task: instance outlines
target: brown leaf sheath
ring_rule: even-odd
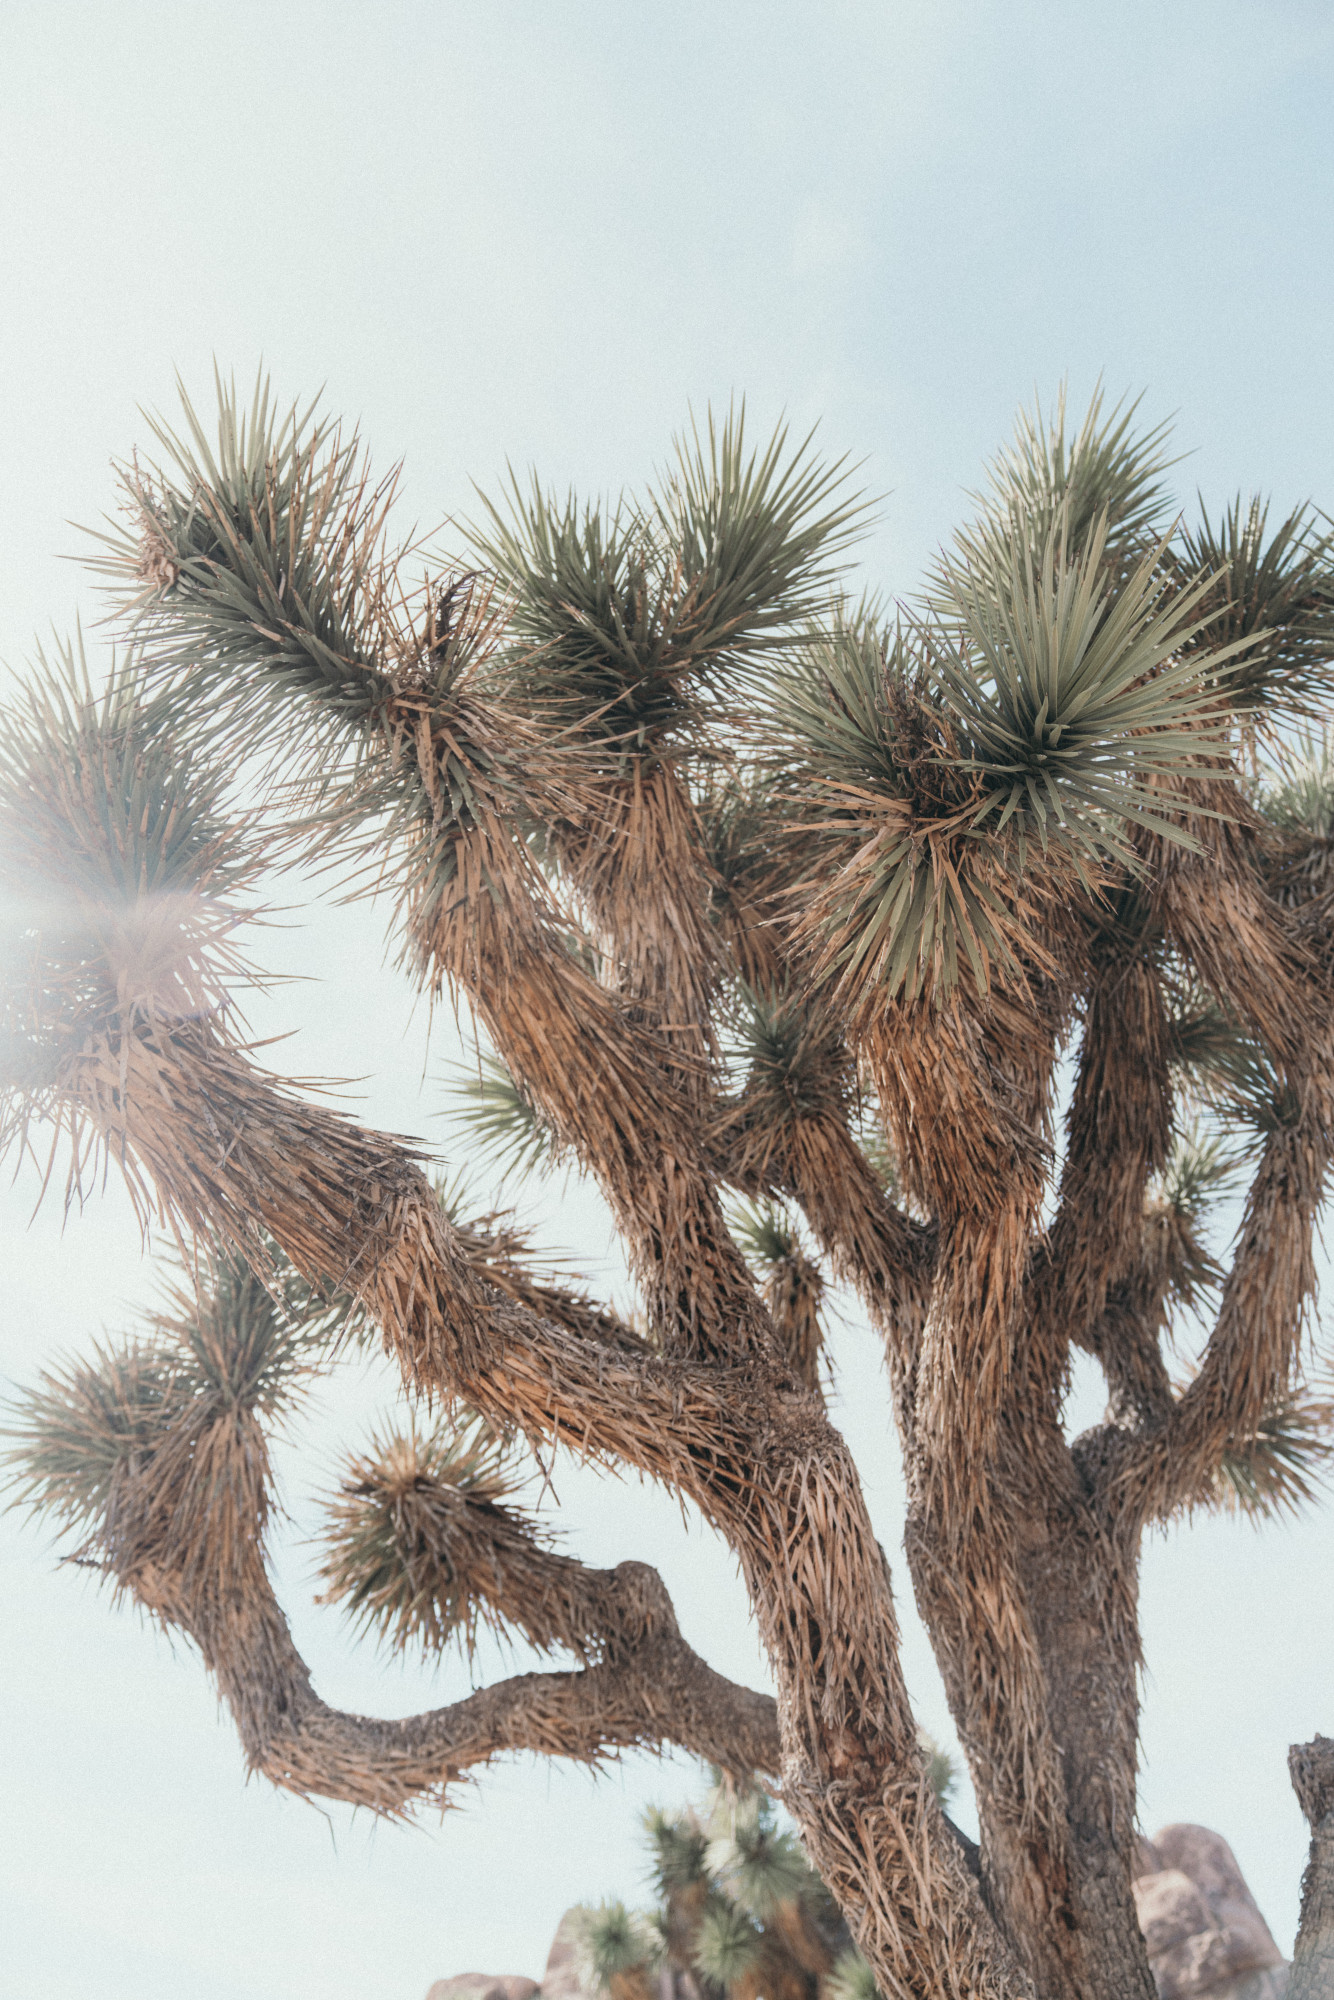
[[[1268,1135],[1251,1189],[1217,1317],[1199,1371],[1161,1422],[1141,1434],[1117,1464],[1114,1499],[1141,1520],[1161,1518],[1203,1501],[1231,1440],[1251,1436],[1272,1404],[1289,1388],[1316,1283],[1312,1236],[1334,1147],[1329,1121],[1328,1084],[1304,1078],[1296,1118]]]
[[[653,1332],[669,1350],[725,1356],[765,1352],[772,1336],[740,1253],[727,1232],[715,1187],[702,1161],[684,1081],[699,1064],[689,1053],[673,1058],[663,1041],[584,971],[565,948],[534,872],[505,829],[490,821],[460,831],[454,843],[455,878],[439,901],[408,903],[407,927],[425,978],[436,990],[451,978],[466,992],[505,1061],[563,1147],[568,1146],[599,1182],[624,1234]]]
[[[1066,1157],[1058,1208],[1045,1243],[1037,1251],[1024,1309],[1031,1343],[1045,1355],[1053,1391],[1059,1383],[1070,1341],[1100,1354],[1105,1347],[1110,1371],[1116,1373],[1115,1351],[1100,1335],[1109,1290],[1127,1278],[1139,1255],[1143,1239],[1145,1194],[1151,1177],[1163,1169],[1168,1151],[1172,1099],[1168,1067],[1167,1023],[1158,973],[1136,950],[1112,942],[1097,953],[1087,1003],[1079,1067],[1068,1116]]]
[[[718,882],[704,855],[699,817],[673,761],[634,754],[628,773],[591,786],[590,810],[581,823],[557,827],[553,836],[563,866],[602,941],[614,991],[689,1064],[681,1078],[702,1078],[704,1065],[714,1051],[712,1012],[722,972],[721,940],[708,914]]]
[[[1334,1987],[1334,1740],[1317,1734],[1311,1742],[1290,1747],[1288,1763],[1293,1786],[1311,1831],[1310,1853],[1302,1885],[1301,1915],[1294,1948],[1289,1992],[1290,2000],[1325,2000]]]

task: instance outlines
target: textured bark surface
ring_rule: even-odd
[[[1330,2000],[1334,1993],[1334,1739],[1317,1735],[1309,1744],[1293,1746],[1289,1754],[1289,1769],[1300,1805],[1311,1829],[1310,1855],[1303,1879],[1300,1917],[1287,2000]]]
[[[1334,913],[1328,831],[1334,770],[1265,804],[1251,780],[1264,694],[1312,693],[1334,647],[1329,542],[1173,541],[1157,451],[1095,405],[1077,439],[1030,424],[932,584],[943,594],[920,633],[850,610],[837,567],[860,512],[803,448],[750,454],[733,422],[696,443],[650,502],[603,519],[534,495],[460,573],[416,589],[384,540],[388,496],[334,432],[225,404],[217,449],[161,432],[165,469],[124,473],[130,532],[106,557],[135,645],[109,693],[43,682],[0,739],[0,895],[70,919],[32,924],[0,978],[0,1144],[45,1123],[71,1143],[70,1195],[96,1163],[122,1172],[141,1216],[175,1232],[200,1287],[188,1310],[41,1391],[27,1478],[121,1587],[199,1644],[255,1767],[283,1786],[399,1813],[516,1748],[596,1762],[623,1747],[668,1743],[775,1784],[887,2000],[1153,2000],[1134,1902],[1139,1548],[1145,1526],[1198,1506],[1296,1504],[1331,1424],[1300,1381],[1317,1223],[1334,1146]],[[564,1661],[399,1723],[339,1714],[316,1698],[268,1580],[268,1433],[282,1390],[327,1362],[333,1301],[398,1360],[406,1390],[546,1465],[557,1446],[654,1480],[718,1531],[736,1558],[777,1691],[775,1701],[722,1680],[685,1643],[654,1571],[584,1569],[478,1482],[475,1456],[401,1438],[356,1460],[341,1490],[338,1594],[394,1643],[445,1644],[485,1617]],[[246,897],[268,859],[294,845],[393,892],[404,966],[425,994],[463,1004],[494,1045],[525,1141],[580,1166],[604,1194],[639,1296],[629,1316],[533,1270],[517,1225],[457,1218],[411,1144],[357,1127],[258,1067],[231,1004]],[[978,1798],[979,1849],[958,1839],[936,1801],[903,1676],[893,1589],[855,1464],[824,1403],[820,1356],[825,1274],[856,1289],[878,1331],[908,1488],[907,1562]],[[1328,2000],[1334,1825],[1324,1738],[1292,1767],[1314,1835],[1292,2000]],[[1185,1128],[1201,1104],[1241,1145],[1249,1191],[1227,1270],[1214,1267],[1200,1218],[1222,1170]],[[1072,1444],[1061,1422],[1074,1352],[1096,1357],[1110,1392],[1106,1423]],[[1174,1382],[1166,1336],[1183,1305],[1212,1320],[1192,1375]],[[230,782],[262,749],[271,783],[254,821],[232,813]],[[769,1222],[735,1222],[734,1196],[783,1208],[783,1248]]]

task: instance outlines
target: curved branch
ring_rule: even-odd
[[[333,1710],[317,1696],[272,1593],[227,1635],[207,1628],[193,1632],[237,1724],[249,1765],[289,1791],[335,1798],[382,1812],[400,1812],[415,1799],[443,1799],[446,1787],[462,1773],[507,1752],[526,1751],[596,1764],[619,1749],[673,1744],[742,1778],[775,1777],[781,1761],[774,1699],[735,1685],[709,1668],[681,1638],[667,1594],[654,1570],[628,1562],[597,1576],[603,1598],[624,1608],[623,1625],[602,1661],[580,1670],[518,1675],[438,1709],[392,1722]]]
[[[913,1220],[886,1196],[870,1166],[843,1123],[826,1117],[796,1120],[778,1137],[770,1167],[781,1191],[797,1200],[837,1278],[856,1290],[885,1344],[901,1438],[909,1437],[914,1378],[934,1275],[937,1231]]]
[[[1288,1390],[1316,1280],[1313,1253],[1314,1231],[1334,1144],[1326,1113],[1326,1085],[1308,1079],[1301,1090],[1297,1118],[1269,1133],[1251,1190],[1216,1320],[1198,1373],[1160,1423],[1120,1454],[1113,1480],[1114,1498],[1144,1519],[1164,1517],[1205,1498],[1232,1441],[1253,1436],[1276,1400]]]
[[[1127,1331],[1120,1319],[1101,1325],[1110,1293],[1132,1277],[1143,1241],[1145,1186],[1166,1161],[1171,1117],[1166,1018],[1157,971],[1135,951],[1112,949],[1097,967],[1088,1000],[1080,1062],[1067,1122],[1067,1146],[1059,1203],[1051,1229],[1030,1273],[1027,1317],[1050,1369],[1063,1370],[1071,1341],[1096,1354],[1114,1372],[1137,1371],[1140,1353],[1124,1354],[1114,1334]]]
[[[543,1260],[531,1251],[527,1232],[510,1224],[507,1213],[498,1213],[453,1220],[457,1248],[483,1282],[538,1317],[556,1323],[572,1333],[605,1346],[639,1347],[639,1334],[600,1301],[569,1285],[557,1283],[555,1273],[537,1275]]]
[[[715,1673],[683,1640],[666,1589],[654,1569],[631,1561],[601,1572],[548,1553],[552,1590],[562,1595],[565,1621],[582,1614],[581,1648],[596,1659],[579,1670],[518,1675],[445,1707],[393,1722],[333,1710],[317,1696],[270,1583],[263,1556],[264,1499],[253,1485],[238,1495],[231,1535],[212,1534],[190,1565],[176,1562],[156,1494],[137,1507],[130,1487],[151,1485],[155,1467],[122,1481],[117,1510],[121,1524],[136,1514],[159,1530],[151,1547],[125,1542],[124,1527],[108,1552],[108,1567],[145,1608],[192,1637],[232,1714],[250,1767],[286,1789],[398,1814],[417,1799],[443,1800],[447,1786],[469,1768],[518,1749],[595,1763],[620,1749],[672,1743],[748,1781],[757,1773],[774,1780],[781,1760],[774,1699],[738,1686]],[[542,1563],[544,1551],[526,1551],[529,1572]]]
[[[1162,1423],[1174,1404],[1172,1384],[1160,1343],[1167,1320],[1168,1279],[1158,1260],[1142,1255],[1120,1283],[1109,1287],[1102,1313],[1085,1337],[1088,1351],[1099,1361],[1107,1381],[1113,1423],[1138,1427]]]
[[[1188,807],[1184,825],[1199,842],[1198,853],[1169,842],[1160,843],[1155,865],[1154,915],[1179,946],[1220,1005],[1258,1037],[1284,1069],[1306,1067],[1314,1050],[1328,1053],[1330,1045],[1328,1000],[1302,923],[1268,892],[1261,871],[1265,858],[1258,821],[1231,781],[1181,780],[1180,787]],[[1212,811],[1227,817],[1200,817]]]
[[[623,1460],[695,1500],[711,1520],[744,1481],[738,1469],[753,1462],[788,1378],[756,1364],[736,1370],[658,1354],[609,1318],[576,1333],[485,1280],[408,1146],[388,1135],[366,1130],[283,1089],[202,1021],[168,1034],[146,1029],[88,1048],[61,1080],[60,1115],[85,1134],[90,1126],[122,1171],[144,1218],[157,1209],[178,1231],[221,1235],[261,1269],[269,1236],[306,1280],[357,1296],[413,1383],[467,1401],[501,1430],[513,1425],[584,1452]]]
[[[639,1020],[652,1027],[676,1054],[693,1062],[698,1084],[705,1084],[707,1059],[716,1051],[712,1012],[723,970],[722,940],[710,912],[718,881],[704,851],[698,811],[669,752],[635,753],[627,758],[621,754],[599,760],[612,769],[596,783],[582,826],[558,825],[551,832],[553,846],[603,940],[617,972],[617,990]]]
[[[887,1194],[851,1132],[852,1061],[840,1037],[780,985],[755,1004],[757,1019],[767,1018],[768,1050],[756,1057],[740,1095],[718,1106],[709,1137],[720,1177],[749,1194],[791,1197],[802,1209],[838,1280],[854,1286],[883,1337],[897,1386],[912,1376],[935,1269],[937,1230],[911,1219]]]

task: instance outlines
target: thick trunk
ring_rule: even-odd
[[[1031,1428],[1022,1452],[1003,1445],[1008,1463],[994,1484],[992,1516],[982,1515],[961,1566],[954,1540],[941,1535],[924,1503],[911,1509],[907,1545],[919,1607],[928,1626],[974,1782],[981,1830],[980,1855],[985,1899],[1043,2000],[1155,2000],[1155,1990],[1133,1902],[1138,1658],[1134,1549],[1121,1549],[1093,1514],[1072,1458],[1058,1432]],[[1027,1497],[1006,1517],[996,1496],[1003,1491]],[[1030,1712],[1016,1718],[1017,1689]],[[1055,1770],[1041,1768],[1044,1747]]]
[[[782,1795],[801,1828],[811,1863],[825,1879],[885,1994],[896,2000],[1031,2000],[1030,1984],[989,1915],[960,1845],[950,1834],[931,1790],[898,1657],[898,1633],[889,1577],[842,1441],[825,1426],[816,1398],[793,1398],[782,1434],[776,1407],[767,1477],[747,1489],[740,1518],[717,1514],[739,1555],[776,1680],[783,1752]]]
[[[1309,1743],[1291,1748],[1289,1766],[1295,1790],[1311,1828],[1310,1854],[1303,1881],[1301,1915],[1287,2000],[1334,2000],[1334,1739],[1317,1736]]]
[[[1155,2000],[1155,1988],[1135,1908],[1132,1887],[1135,1836],[1138,1638],[1135,1617],[1133,1558],[1120,1562],[1114,1549],[1073,1534],[1033,1590],[1048,1681],[1050,1724],[1059,1746],[1066,1787],[1072,1893],[1085,1967],[1085,1991],[1106,2000]]]

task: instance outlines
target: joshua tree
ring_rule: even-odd
[[[779,1829],[772,1801],[761,1791],[718,1782],[701,1813],[691,1809],[671,1815],[653,1809],[644,1818],[659,1906],[649,1914],[629,1912],[619,1900],[583,1912],[583,1957],[592,1985],[613,2000],[650,2000],[655,1982],[664,2000],[851,2000],[874,2000],[875,1977],[852,1945],[845,1919],[791,1834]],[[933,1789],[943,1810],[952,1782],[952,1760],[927,1742]]]
[[[1321,747],[1334,638],[1329,541],[1306,509],[1272,531],[1258,503],[1183,528],[1164,501],[1165,440],[1125,411],[1026,422],[918,600],[890,615],[848,593],[861,504],[807,446],[745,449],[739,421],[691,435],[651,491],[603,508],[516,487],[449,567],[389,544],[392,485],[372,486],[358,445],[316,417],[225,394],[215,443],[192,417],[122,473],[126,509],[98,557],[126,628],[119,662],[95,696],[78,661],[40,666],[5,726],[0,812],[13,937],[4,970],[4,1139],[64,1158],[72,1184],[113,1169],[185,1260],[178,1292],[143,1338],[48,1376],[21,1417],[18,1477],[120,1589],[199,1646],[255,1768],[283,1787],[399,1813],[513,1749],[595,1761],[625,1746],[674,1744],[778,1792],[885,1994],[1125,2000],[1154,1990],[1134,1916],[1138,1549],[1145,1527],[1197,1507],[1293,1503],[1318,1475],[1327,1414],[1303,1375],[1316,1220],[1334,1133],[1334,777]],[[494,1055],[474,1113],[536,1161],[569,1159],[599,1185],[625,1244],[639,1305],[623,1316],[539,1266],[519,1225],[441,1193],[411,1145],[359,1127],[267,1071],[233,1001],[258,877],[278,851],[312,853],[393,900],[406,975],[465,1004]],[[432,1648],[491,1619],[560,1659],[406,1722],[338,1714],[314,1695],[265,1571],[269,1419],[352,1334],[384,1340],[428,1416],[353,1459],[329,1524],[327,1590],[396,1642]],[[637,1470],[696,1508],[735,1551],[777,1686],[777,1700],[724,1681],[684,1643],[657,1574],[633,1561],[600,1572],[555,1549],[512,1490],[523,1453],[557,1446]],[[978,1849],[939,1809],[901,1674],[890,1570],[820,1385],[820,1294],[826,1275],[858,1293],[880,1341],[910,1500],[905,1556],[977,1794]],[[1334,1899],[1334,1745],[1320,1737],[1293,1757],[1314,1840],[1294,1994],[1316,1993]],[[1070,1442],[1060,1416],[1075,1349],[1106,1375],[1107,1421]],[[1202,1228],[1226,1171],[1245,1172],[1244,1210],[1225,1269]],[[1195,1359],[1173,1379],[1166,1345],[1175,1324]]]

